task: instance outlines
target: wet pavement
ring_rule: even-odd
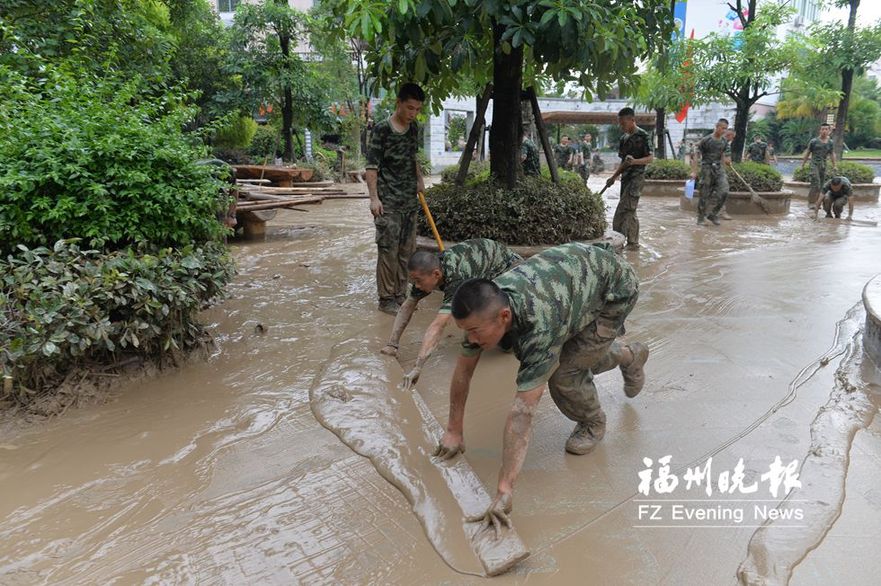
[[[641,275],[640,301],[627,324],[628,337],[651,345],[647,387],[638,398],[626,400],[617,371],[597,378],[608,423],[606,438],[595,452],[583,458],[564,454],[563,446],[572,426],[545,397],[536,416],[534,436],[514,497],[514,523],[533,555],[497,583],[676,584],[736,584],[738,568],[773,568],[776,583],[806,584],[875,584],[881,563],[875,554],[881,531],[881,428],[876,418],[879,386],[874,365],[862,361],[857,336],[864,319],[859,297],[864,284],[880,270],[881,229],[828,220],[812,221],[801,201],[787,217],[748,217],[702,228],[671,199],[645,198],[640,207],[643,250],[624,253]],[[314,419],[308,391],[337,343],[385,336],[393,319],[375,310],[373,232],[366,200],[342,200],[278,214],[266,242],[234,245],[240,271],[228,301],[205,314],[218,345],[209,358],[117,390],[107,404],[72,410],[57,420],[0,429],[0,584],[316,583],[479,583],[482,579],[454,572],[432,547],[402,494]],[[466,458],[492,494],[500,462],[502,429],[513,394],[515,358],[495,352],[484,357],[476,373],[465,417]],[[760,530],[753,507],[779,504],[762,477],[776,457],[803,465],[801,483],[782,508],[802,507],[805,519]],[[460,335],[452,327],[423,372],[418,390],[437,419],[446,422],[447,390]],[[755,494],[707,494],[702,487],[685,491],[684,467],[703,466],[712,455],[713,477],[744,460],[745,483],[758,482]],[[637,491],[645,460],[667,456],[682,484],[671,493]],[[673,501],[685,507],[747,511],[743,521],[647,519],[645,506],[658,506],[669,517]],[[400,360],[409,367],[440,298],[431,296],[404,335]],[[856,218],[881,220],[879,204],[857,204]],[[610,189],[610,216],[617,201]]]

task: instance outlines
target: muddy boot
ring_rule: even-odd
[[[718,226],[721,224],[720,223],[719,219],[715,216],[708,216],[708,218],[714,225]]]
[[[723,220],[733,220],[733,218],[727,213],[728,212],[723,210],[719,215],[718,217]]]
[[[573,431],[567,441],[565,446],[566,452],[577,455],[583,455],[592,451],[604,436],[606,425],[606,417],[603,411],[599,411],[601,412],[590,421],[577,423]]]
[[[706,219],[703,217],[698,217],[697,220],[697,225],[706,225]]]
[[[397,302],[393,299],[381,299],[378,306],[379,311],[386,313],[390,315],[397,315],[400,308]]]
[[[640,244],[636,242],[630,242],[623,248],[626,250],[631,251],[635,251],[640,249]]]
[[[637,396],[643,388],[645,381],[644,365],[647,361],[649,354],[649,349],[645,344],[638,342],[634,342],[627,345],[633,356],[632,362],[626,366],[619,366],[624,379],[624,390],[625,394],[629,399]]]
[[[826,218],[831,218],[833,217],[831,213],[827,212],[825,215]]]

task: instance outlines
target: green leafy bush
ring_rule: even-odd
[[[223,148],[240,149],[247,149],[250,145],[257,131],[258,127],[257,123],[249,116],[236,116],[229,121],[229,123],[220,128],[215,134],[214,143],[217,147]]]
[[[607,227],[603,200],[588,189],[580,178],[563,180],[558,186],[544,178],[530,177],[522,180],[512,190],[489,179],[481,181],[469,181],[463,188],[450,183],[442,183],[428,189],[426,195],[439,232],[444,239],[454,241],[483,237],[493,239],[513,245],[530,245],[555,244],[601,237]],[[424,217],[420,214],[419,233],[427,237],[431,234]]]
[[[653,180],[685,180],[689,178],[691,172],[689,165],[682,161],[671,159],[658,159],[647,166],[645,172],[645,178]]]
[[[846,177],[854,184],[861,183],[872,183],[875,175],[872,167],[859,163],[847,161],[842,161],[837,164],[837,171],[832,171],[831,165],[827,165],[827,177],[834,175],[838,175]],[[797,168],[793,175],[793,181],[810,182],[810,165]]]
[[[258,127],[247,151],[249,155],[262,164],[267,158],[269,163],[273,162],[277,154],[280,156],[284,146],[280,130],[271,124],[265,124]]]
[[[88,363],[111,363],[132,354],[158,358],[176,350],[191,350],[203,341],[203,330],[196,319],[199,312],[220,297],[233,272],[232,263],[223,244],[211,243],[201,247],[187,246],[178,250],[164,249],[152,254],[137,253],[130,249],[107,253],[81,249],[75,240],[60,240],[52,250],[44,248],[29,249],[21,245],[0,264],[0,370],[14,380],[13,400],[23,404],[56,384],[74,369]]]
[[[769,165],[748,161],[738,163],[734,163],[734,167],[737,172],[749,185],[755,192],[776,192],[781,190],[783,185],[783,178],[779,171]],[[727,173],[730,191],[737,192],[744,192],[749,191],[747,187],[734,172],[729,171]]]
[[[64,238],[81,237],[91,247],[111,250],[135,244],[147,244],[159,247],[184,245],[219,238],[224,231],[217,219],[218,200],[223,185],[212,167],[196,164],[207,155],[201,140],[182,131],[194,112],[182,106],[173,94],[150,100],[139,94],[137,81],[126,83],[79,77],[48,65],[41,80],[29,80],[0,66],[0,223],[0,254],[7,254],[18,244],[38,246]]]
[[[472,178],[483,173],[488,173],[490,168],[490,161],[478,161],[472,160],[469,166],[468,173],[466,178]],[[455,164],[444,168],[441,172],[441,182],[452,184],[454,183],[459,170],[459,165]]]

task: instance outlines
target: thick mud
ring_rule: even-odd
[[[881,429],[874,415],[876,386],[857,357],[855,305],[865,282],[878,272],[881,229],[808,218],[801,202],[784,218],[750,217],[701,228],[672,201],[657,198],[640,203],[643,250],[625,253],[642,276],[641,300],[627,325],[628,336],[651,345],[647,388],[634,400],[625,399],[617,372],[597,377],[608,420],[607,435],[596,452],[582,458],[564,454],[563,446],[572,426],[547,399],[539,407],[530,451],[516,489],[513,519],[531,555],[496,583],[738,584],[739,575],[795,584],[875,584],[881,563],[875,552],[881,526]],[[159,583],[477,583],[486,579],[457,573],[438,554],[406,497],[363,458],[318,423],[310,408],[309,391],[337,345],[385,337],[393,318],[375,311],[373,230],[365,200],[343,200],[277,216],[267,242],[236,245],[240,271],[229,301],[207,313],[218,346],[210,358],[119,389],[107,404],[71,410],[51,422],[0,429],[0,584]],[[484,357],[476,373],[465,417],[466,459],[492,495],[500,462],[502,428],[514,391],[515,359],[493,352]],[[440,423],[446,422],[447,388],[460,336],[452,328],[420,378],[419,393]],[[685,468],[703,465],[711,456],[714,477],[742,462],[746,482],[758,482],[758,492],[744,495],[685,489]],[[640,472],[666,455],[681,484],[671,493],[639,492]],[[778,455],[784,463],[798,459],[802,487],[773,496],[761,478]],[[671,504],[747,510],[742,522],[670,519]],[[415,358],[421,336],[439,301],[430,297],[403,337],[401,362],[408,367]],[[805,530],[755,518],[753,506],[789,508],[804,500]],[[861,219],[881,220],[879,204],[864,204],[855,211]],[[646,507],[658,506],[667,517],[661,522],[646,518]],[[842,392],[859,399],[846,409]]]

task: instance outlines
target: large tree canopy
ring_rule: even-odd
[[[625,91],[635,87],[638,63],[652,55],[671,37],[672,21],[668,0],[644,0],[636,3],[609,0],[365,0],[329,0],[337,13],[344,18],[347,29],[367,42],[371,49],[367,56],[373,76],[381,87],[392,88],[402,81],[414,81],[424,86],[435,111],[446,96],[463,94],[462,79],[482,85],[493,82],[494,113],[490,139],[493,174],[511,184],[519,172],[520,97],[522,88],[543,79],[577,82],[590,93],[605,95],[617,84]]]

